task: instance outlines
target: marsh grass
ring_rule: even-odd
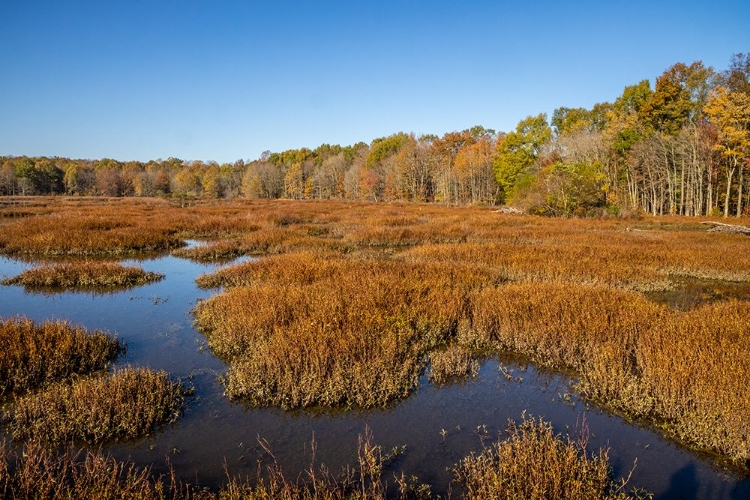
[[[114,336],[98,331],[90,332],[83,328],[63,321],[52,321],[37,323],[27,318],[0,318],[0,395],[17,394],[77,375],[82,375],[104,369],[125,350],[125,345]]]
[[[443,385],[453,381],[458,380],[475,377],[479,371],[479,363],[472,351],[462,346],[456,345],[451,345],[446,348],[433,351],[430,355],[430,364],[428,377],[431,382],[439,385]]]
[[[189,248],[181,248],[172,251],[172,255],[182,258],[186,258],[200,263],[221,262],[232,260],[245,254],[245,250],[240,242],[236,240],[220,240],[200,244]]]
[[[155,429],[174,422],[182,412],[183,402],[187,392],[181,383],[170,380],[167,374],[143,368],[126,367],[111,374],[57,383],[44,390],[18,398],[5,416],[10,434],[17,440],[32,439],[58,445],[74,441],[97,444],[118,440],[134,439],[145,436]]]
[[[588,451],[588,436],[584,429],[577,438],[555,434],[550,423],[525,416],[520,423],[510,422],[507,431],[508,437],[485,449],[480,453],[464,458],[454,469],[456,480],[465,487],[464,498],[487,500],[543,499],[556,500],[623,499],[633,498],[624,491],[628,479],[613,481],[607,450],[603,448],[593,454]],[[644,493],[633,493],[635,498],[651,498]]]
[[[66,262],[45,264],[25,271],[19,275],[2,281],[2,285],[20,285],[30,290],[101,290],[124,289],[162,280],[165,275],[152,272],[147,272],[136,266],[124,266],[118,263],[87,260],[86,261]]]
[[[385,500],[388,486],[383,476],[396,455],[384,452],[381,447],[373,442],[371,432],[359,436],[356,466],[343,469],[340,474],[334,474],[324,465],[315,463],[314,451],[309,468],[293,479],[285,474],[268,444],[261,440],[260,444],[273,461],[264,472],[260,468],[256,479],[231,477],[227,471],[227,481],[216,493],[181,481],[172,471],[166,476],[153,474],[149,467],[140,468],[129,462],[120,461],[96,451],[83,453],[69,448],[60,455],[37,441],[31,441],[20,450],[13,451],[4,443],[0,441],[0,494],[2,498],[15,499],[57,500],[63,498],[79,498],[103,500],[168,500],[355,500]],[[428,488],[409,481],[402,477],[393,479],[398,489],[398,498],[425,499],[430,498]],[[317,449],[313,440],[312,449]]]
[[[742,465],[750,456],[750,444],[746,430],[750,424],[750,401],[746,396],[745,381],[750,379],[750,331],[747,326],[750,309],[749,302],[730,301],[706,305],[686,312],[677,311],[653,303],[638,294],[597,286],[539,283],[509,285],[479,292],[474,298],[472,340],[482,347],[525,354],[538,363],[553,368],[572,370],[579,375],[578,386],[584,396],[636,419],[650,421],[669,435],[700,449],[714,451]]]
[[[59,455],[37,442],[30,442],[21,451],[13,452],[4,443],[0,443],[0,497],[11,500],[33,499],[38,500],[55,500],[71,498],[111,500],[120,499],[150,500],[170,498],[168,485],[160,478],[154,479],[149,468],[139,468],[131,463],[121,462],[97,452],[88,452],[81,458],[82,453],[69,450]]]
[[[198,304],[194,312],[199,327],[206,333],[211,349],[230,363],[226,387],[230,397],[247,399],[258,405],[271,405],[292,408],[321,405],[366,407],[383,406],[410,393],[416,386],[428,352],[444,344],[455,335],[469,290],[491,280],[485,272],[470,268],[455,267],[449,270],[436,266],[384,261],[354,260],[348,262],[317,260],[312,256],[278,256],[275,267],[261,261],[243,264],[250,285],[232,287],[224,293]]]
[[[257,261],[234,266],[199,279],[200,286],[226,290],[196,307],[196,321],[206,334],[212,350],[230,363],[226,393],[258,404],[290,408],[304,406],[380,406],[404,397],[413,390],[430,354],[449,345],[519,353],[543,365],[575,374],[584,397],[652,424],[692,446],[717,452],[742,465],[750,458],[745,429],[750,428],[749,403],[740,386],[750,375],[746,301],[705,304],[686,312],[670,310],[645,299],[643,292],[671,289],[675,275],[750,283],[750,239],[740,235],[709,233],[694,219],[674,217],[633,220],[552,219],[494,213],[488,208],[334,202],[263,201],[201,204],[186,209],[157,200],[72,200],[52,198],[6,209],[25,213],[23,218],[7,218],[0,227],[0,252],[16,255],[113,254],[178,247],[184,237],[233,241],[248,254],[268,256]]]

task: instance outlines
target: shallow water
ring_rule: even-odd
[[[710,279],[703,279],[686,277],[672,279],[673,289],[665,291],[650,292],[645,295],[652,300],[679,310],[689,310],[708,303],[732,299],[750,301],[750,282],[734,282]]]
[[[660,437],[655,433],[586,405],[573,394],[566,376],[546,373],[505,360],[504,365],[523,381],[509,381],[498,371],[499,359],[485,360],[476,379],[440,388],[422,378],[420,388],[409,398],[387,409],[346,412],[283,411],[251,408],[224,398],[219,378],[227,366],[211,354],[202,335],[193,329],[190,311],[197,301],[216,292],[197,290],[194,278],[217,267],[166,256],[136,262],[145,270],[166,274],[161,282],[110,294],[68,293],[46,295],[26,292],[20,287],[0,287],[0,316],[25,315],[39,321],[56,318],[115,333],[128,344],[127,355],[117,362],[162,369],[195,385],[195,393],[177,424],[136,442],[107,448],[115,457],[132,459],[140,465],[152,464],[156,472],[167,472],[167,459],[182,480],[213,487],[223,484],[227,475],[255,476],[259,464],[268,465],[271,460],[258,441],[264,438],[287,477],[297,477],[312,461],[311,442],[316,441],[315,464],[325,463],[333,473],[356,461],[357,439],[368,428],[385,451],[405,445],[405,452],[394,459],[385,477],[393,484],[392,473],[418,476],[420,482],[432,484],[432,492],[445,495],[452,477],[447,470],[467,454],[498,438],[509,419],[519,420],[523,412],[551,421],[558,432],[575,432],[583,421],[591,434],[590,448],[609,446],[615,477],[625,476],[638,460],[628,487],[646,488],[658,499],[679,498],[750,499],[750,481],[715,467],[712,463]],[[0,279],[20,273],[31,264],[0,257]]]

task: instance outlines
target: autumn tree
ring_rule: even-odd
[[[719,87],[710,97],[706,105],[705,110],[710,119],[717,129],[718,139],[714,149],[721,155],[725,167],[726,181],[726,188],[724,208],[724,217],[729,216],[731,191],[735,173],[739,172],[737,186],[736,216],[741,216],[743,208],[743,195],[744,173],[750,158],[750,94],[740,91],[732,91],[725,87]]]
[[[399,197],[409,200],[420,201],[431,201],[434,196],[434,181],[435,159],[430,153],[430,146],[424,142],[418,140],[412,135],[409,140],[400,150],[395,157],[395,171]]]
[[[456,159],[462,149],[476,142],[484,128],[476,125],[473,129],[478,135],[472,134],[471,129],[458,132],[454,131],[445,134],[441,137],[431,141],[430,146],[430,151],[435,158],[435,182],[436,200],[448,203],[458,203],[459,195],[455,167]]]
[[[243,196],[250,199],[261,198],[278,198],[284,195],[284,183],[285,173],[282,166],[278,166],[268,161],[259,160],[248,164],[242,179],[241,190]]]
[[[494,139],[492,135],[481,135],[475,143],[467,145],[461,148],[455,158],[454,173],[457,185],[458,203],[494,203],[498,195],[498,186],[493,172],[494,149]]]

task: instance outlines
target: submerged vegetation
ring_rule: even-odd
[[[60,321],[37,323],[27,318],[0,318],[0,396],[10,394],[18,394],[78,375],[86,374],[104,369],[124,351],[125,346],[117,338],[99,331],[90,332],[83,328]]]
[[[181,413],[186,390],[181,383],[171,381],[166,373],[147,369],[127,367],[102,376],[57,383],[42,391],[19,398],[6,416],[13,439],[32,439],[54,444],[60,444],[75,441],[98,444],[114,440],[134,439],[146,435],[155,428],[174,422]]]
[[[17,276],[3,280],[2,285],[21,285],[28,289],[59,290],[63,289],[80,290],[126,288],[142,285],[163,279],[163,274],[148,272],[136,266],[124,266],[118,263],[86,260],[78,262],[67,262],[47,264],[30,269]]]

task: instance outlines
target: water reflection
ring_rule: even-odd
[[[164,273],[163,281],[130,290],[105,294],[71,293],[49,295],[31,294],[15,286],[0,287],[0,316],[25,315],[39,321],[55,318],[118,334],[128,345],[127,355],[118,362],[162,369],[191,382],[196,391],[181,419],[174,426],[138,442],[113,446],[107,449],[117,457],[133,459],[141,465],[152,464],[156,472],[167,473],[166,457],[182,479],[214,488],[226,480],[225,466],[232,475],[255,476],[259,464],[267,464],[269,458],[257,441],[265,438],[288,477],[294,477],[311,465],[311,440],[317,442],[316,463],[325,463],[333,472],[356,461],[357,437],[369,426],[377,443],[387,450],[405,445],[407,451],[391,464],[391,473],[419,476],[419,481],[431,484],[433,493],[445,495],[453,477],[448,469],[470,452],[501,435],[509,419],[519,420],[524,411],[551,421],[558,432],[574,432],[584,421],[591,434],[591,447],[611,447],[610,458],[616,478],[627,474],[638,459],[630,484],[653,492],[656,498],[750,498],[750,482],[723,471],[650,431],[588,406],[574,395],[567,377],[518,364],[517,360],[504,359],[501,364],[512,372],[508,378],[500,369],[501,363],[496,357],[484,361],[476,379],[442,388],[431,385],[423,375],[418,389],[411,397],[387,409],[348,412],[284,411],[273,409],[255,409],[231,402],[224,396],[219,377],[225,373],[227,366],[208,351],[204,337],[193,328],[190,312],[197,300],[207,298],[214,292],[197,289],[193,280],[200,274],[213,271],[216,267],[168,256],[136,261],[144,270]],[[16,275],[31,264],[0,257],[0,275]],[[390,484],[396,482],[385,472]]]

